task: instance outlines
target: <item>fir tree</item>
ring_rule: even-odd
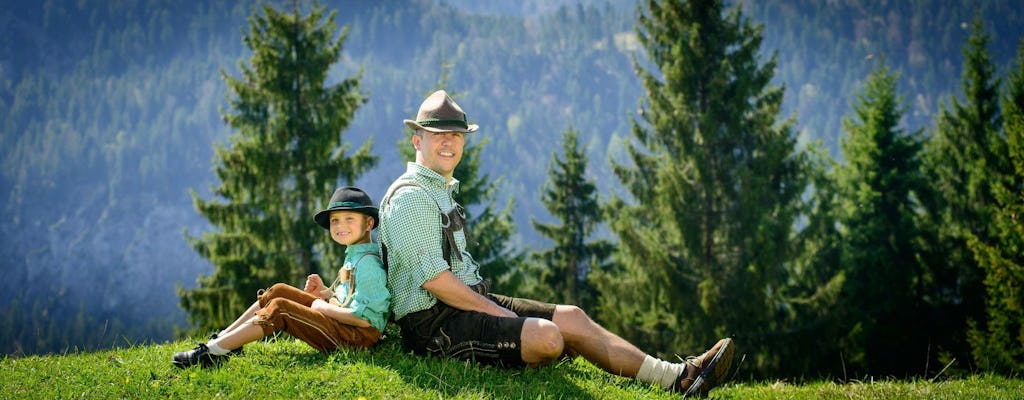
[[[721,1],[646,1],[639,18],[638,35],[652,69],[636,67],[647,95],[639,120],[633,122],[633,140],[625,144],[632,165],[613,161],[614,171],[636,203],[616,196],[607,204],[608,221],[620,241],[616,270],[594,277],[601,295],[598,315],[610,328],[643,347],[649,347],[665,356],[698,350],[722,336],[733,335],[747,352],[760,355],[753,369],[764,374],[781,366],[784,358],[775,351],[787,340],[780,332],[786,323],[775,291],[787,285],[786,264],[795,258],[794,223],[801,209],[800,196],[807,187],[805,156],[796,152],[790,121],[777,121],[784,90],[771,84],[776,59],[760,63],[761,28],[750,24],[736,7],[724,15]]]
[[[281,282],[297,285],[310,273],[324,273],[339,262],[343,251],[312,220],[312,215],[321,208],[340,182],[350,184],[376,163],[377,157],[370,155],[370,141],[348,156],[349,145],[342,142],[341,133],[351,123],[355,110],[366,101],[361,92],[358,78],[349,78],[330,86],[324,86],[330,67],[339,60],[348,28],[336,39],[335,13],[325,14],[325,8],[315,4],[309,14],[302,17],[296,5],[290,14],[264,5],[262,13],[249,17],[249,30],[244,40],[253,53],[248,65],[241,65],[242,78],[234,78],[222,72],[231,94],[229,111],[222,116],[236,132],[229,138],[229,147],[216,147],[216,174],[221,184],[213,190],[215,199],[205,200],[192,192],[195,207],[219,231],[205,233],[200,237],[189,237],[190,244],[215,267],[213,273],[199,278],[199,288],[179,290],[182,307],[188,312],[190,321],[200,331],[224,327],[254,300],[257,290]]]
[[[1007,93],[1002,102],[1003,124],[1012,165],[1016,173],[993,181],[994,214],[990,232],[992,239],[985,241],[978,235],[969,235],[969,246],[985,275],[984,281],[987,295],[986,320],[979,326],[972,326],[968,334],[975,365],[985,368],[1007,373],[1024,370],[1024,39],[1018,49],[1015,68],[1009,75]]]
[[[557,303],[578,305],[584,309],[592,309],[596,302],[595,295],[588,278],[590,271],[604,268],[613,247],[608,240],[588,241],[603,220],[597,197],[596,186],[593,180],[586,177],[587,161],[586,154],[579,148],[577,132],[571,128],[563,134],[562,143],[563,160],[554,153],[548,171],[548,180],[543,189],[541,199],[546,208],[560,223],[545,224],[531,218],[531,224],[540,234],[554,242],[554,246],[547,250],[537,252],[531,255],[536,274],[529,274],[537,283],[535,296]]]
[[[951,97],[949,106],[940,109],[934,134],[926,144],[925,170],[933,189],[930,193],[922,193],[927,217],[926,231],[931,237],[924,242],[932,246],[926,253],[934,288],[929,294],[937,306],[935,317],[942,320],[937,337],[939,350],[966,360],[967,345],[964,334],[970,321],[984,322],[984,274],[967,245],[968,238],[973,236],[986,243],[992,243],[993,209],[995,201],[992,192],[992,184],[1011,174],[1006,154],[1005,134],[1001,130],[1002,122],[998,94],[1000,83],[988,54],[989,37],[980,18],[976,17],[973,22],[971,35],[963,50],[965,62],[962,80],[963,101]]]
[[[919,301],[921,268],[917,259],[918,253],[914,243],[920,235],[917,227],[915,195],[922,182],[919,170],[920,133],[905,133],[899,126],[905,109],[897,92],[897,76],[882,63],[872,72],[853,106],[855,116],[845,118],[843,124],[846,135],[841,142],[842,152],[847,163],[837,171],[842,207],[840,222],[842,229],[842,263],[846,277],[842,299],[849,330],[844,340],[847,367],[868,368],[871,373],[885,374],[894,373],[902,375],[912,370],[919,371],[928,351],[924,329],[919,324],[922,308]]]

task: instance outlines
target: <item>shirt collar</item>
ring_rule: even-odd
[[[438,173],[424,166],[414,162],[407,162],[407,172],[414,173],[417,177],[417,181],[439,188],[447,189],[454,193],[458,193],[459,189],[460,181],[453,177],[449,180]]]
[[[354,244],[346,247],[345,251],[346,255],[356,255],[376,251],[378,250],[377,243],[371,242],[365,243]]]

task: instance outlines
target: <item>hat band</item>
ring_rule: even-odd
[[[329,204],[327,208],[329,209],[337,207],[346,207],[350,208],[359,207],[365,207],[365,205],[360,203],[354,202],[346,201],[344,202],[333,202]]]
[[[426,119],[416,121],[416,123],[426,127],[443,126],[450,126],[452,125],[461,127],[468,130],[468,125],[465,120],[447,119]]]

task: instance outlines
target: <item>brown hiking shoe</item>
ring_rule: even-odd
[[[730,338],[720,339],[711,349],[697,357],[688,357],[685,361],[686,368],[679,376],[672,391],[683,393],[684,397],[693,396],[704,397],[713,388],[721,384],[727,379],[734,352],[734,347]]]

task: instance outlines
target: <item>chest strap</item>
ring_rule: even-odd
[[[349,282],[348,291],[345,295],[344,301],[340,302],[342,307],[347,307],[353,299],[353,295],[356,289],[356,282],[354,278],[355,270],[358,266],[360,261],[366,256],[372,256],[381,259],[381,256],[374,253],[364,253],[352,263],[353,267],[352,270],[347,270],[343,267],[339,269],[336,279],[329,288],[332,290],[337,287],[339,283],[347,281]]]
[[[471,242],[468,227],[466,222],[464,208],[456,203],[454,208],[446,214],[442,209],[436,199],[427,193],[434,201],[438,209],[440,215],[441,235],[444,242],[442,256],[449,266],[452,266],[452,254],[454,253],[455,258],[460,261],[464,261],[455,239],[454,232],[461,230],[464,232],[467,242]],[[392,195],[399,189],[403,187],[416,187],[423,188],[420,184],[410,180],[405,180],[391,186],[382,200],[381,208],[388,204]],[[382,254],[384,259],[387,259],[386,247],[382,243]]]

